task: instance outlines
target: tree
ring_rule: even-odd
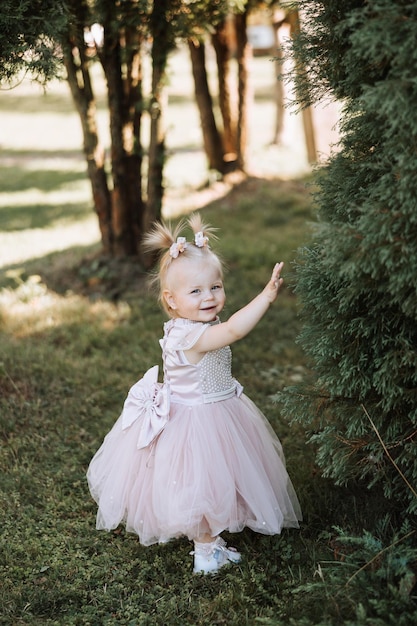
[[[248,84],[250,48],[246,36],[246,17],[252,3],[242,0],[196,1],[170,0],[62,0],[58,2],[29,0],[7,0],[0,21],[5,27],[6,37],[0,36],[0,43],[4,44],[3,54],[0,58],[0,77],[12,78],[23,68],[46,81],[58,71],[59,63],[63,60],[71,93],[81,121],[85,157],[105,255],[113,256],[140,255],[140,241],[151,223],[161,217],[163,193],[163,171],[165,159],[164,94],[167,60],[178,39],[188,40],[192,61],[196,92],[209,168],[216,169],[223,174],[235,168],[244,169],[246,144],[248,108]],[[106,163],[106,156],[98,134],[92,67],[97,60],[101,65],[107,85],[111,140],[110,163]],[[207,78],[204,41],[210,30],[217,55],[220,109],[223,121],[223,133],[218,129]],[[231,45],[226,19],[232,12],[235,31],[238,93],[234,99],[229,85]],[[152,71],[151,92],[147,98],[142,91],[143,60],[150,50]],[[147,143],[141,135],[143,115],[150,115],[150,135]],[[13,26],[17,41],[15,54],[9,43],[9,21]],[[95,27],[101,28],[99,38],[92,33]],[[232,112],[231,100],[238,103],[237,110]]]
[[[220,3],[213,8],[212,3],[202,1],[193,9],[188,30],[188,42],[194,77],[196,101],[199,109],[205,150],[207,155],[209,168],[214,169],[223,174],[235,169],[244,169],[247,138],[249,95],[249,63],[251,52],[246,33],[247,15],[250,8],[250,2],[237,2],[233,1]],[[210,92],[206,66],[205,44],[208,32],[211,32],[211,42],[215,50],[217,65],[219,108],[223,125],[221,132],[217,124],[213,105],[214,99]],[[237,73],[237,94],[234,94],[231,84],[231,64],[234,56],[236,60]]]
[[[189,37],[188,42],[193,75],[195,96],[200,115],[200,121],[203,138],[203,142],[208,164],[208,168],[223,173],[225,168],[224,155],[224,149],[221,135],[218,129],[213,107],[213,99],[210,90],[206,67],[206,47],[204,41]]]
[[[116,0],[67,0],[71,15],[63,45],[68,81],[80,116],[84,137],[84,149],[105,253],[112,256],[139,255],[141,238],[153,221],[160,219],[163,193],[163,168],[165,157],[164,101],[163,92],[168,55],[175,45],[176,21],[181,11],[181,2],[130,0],[121,3]],[[95,57],[101,63],[107,84],[111,142],[111,185],[108,180],[104,152],[100,144],[95,117],[95,103],[91,67]],[[152,89],[147,103],[142,90],[142,73],[143,59],[151,46],[152,73]],[[142,116],[148,112],[151,118],[149,144],[144,147],[141,134]],[[102,26],[100,39],[92,37],[86,42],[85,31],[92,31],[95,22]],[[143,155],[148,152],[146,172]],[[148,181],[144,189],[142,179]]]
[[[196,88],[196,96],[200,111],[204,142],[210,167],[224,173],[229,166],[224,157],[225,148],[215,120],[205,67],[203,34],[212,20],[221,22],[232,4],[225,0],[215,4],[202,0],[190,3],[179,0],[125,0],[122,4],[116,0],[66,0],[70,15],[65,36],[62,40],[68,80],[81,121],[84,138],[84,148],[105,254],[120,256],[139,254],[141,238],[152,222],[161,218],[163,191],[163,170],[165,158],[164,89],[168,56],[179,38],[189,42]],[[235,133],[235,162],[243,169],[246,139],[247,95],[247,66],[246,12],[235,17],[238,24],[239,110]],[[111,182],[106,172],[105,155],[98,136],[91,66],[95,57],[100,61],[107,82],[111,137]],[[142,61],[150,45],[151,50],[152,82],[151,92],[147,100],[142,92]],[[149,144],[143,147],[141,134],[142,118],[147,113],[150,117],[150,131]],[[96,21],[102,26],[102,37],[100,41],[92,37],[86,42],[85,32],[91,30]],[[227,90],[221,87],[220,92],[226,129],[231,128],[225,115]],[[146,187],[142,188],[142,179],[147,181]]]
[[[208,168],[223,174],[236,166],[237,159],[236,148],[236,125],[232,113],[230,83],[230,63],[233,52],[233,45],[231,32],[234,27],[234,17],[233,12],[236,8],[234,1],[223,0],[213,3],[207,0],[198,0],[189,5],[182,35],[188,44],[194,81],[194,89],[196,102],[199,112],[204,147],[207,158]],[[215,114],[215,99],[212,95],[210,88],[206,63],[206,47],[211,41],[216,55],[218,86],[218,102],[223,128],[219,126],[219,116]]]
[[[186,41],[192,33],[208,28],[211,20],[220,21],[234,3],[224,0],[214,4],[203,0],[192,2],[160,0],[62,0],[58,2],[27,0],[7,0],[0,21],[4,26],[5,37],[0,36],[0,77],[10,80],[23,69],[33,77],[47,81],[57,73],[63,60],[71,93],[81,121],[85,158],[101,235],[104,254],[112,256],[138,255],[142,237],[152,222],[161,218],[163,192],[163,171],[165,159],[164,92],[168,57],[179,37]],[[211,102],[207,107],[207,101],[210,97],[203,58],[204,46],[195,46],[194,68],[204,68],[202,74],[195,73],[197,99],[202,112],[205,106],[206,117],[202,116],[203,134],[211,168],[224,172],[224,149],[221,136],[217,129]],[[111,143],[109,164],[98,134],[92,67],[98,61],[101,65],[107,85]],[[152,81],[151,92],[146,98],[142,89],[143,60],[150,50]],[[150,133],[148,143],[142,136],[142,119],[145,114],[150,116]],[[11,32],[17,45],[9,45]],[[92,31],[99,25],[99,38]],[[211,115],[211,124],[205,123]],[[245,119],[241,116],[242,127]]]
[[[344,101],[340,149],[318,173],[316,198],[319,215],[312,242],[302,251],[297,267],[296,290],[300,300],[303,325],[300,341],[311,360],[316,377],[310,386],[297,387],[285,395],[286,411],[308,427],[324,474],[340,484],[359,480],[370,487],[380,485],[385,495],[403,511],[417,513],[417,278],[415,270],[417,259],[417,177],[417,124],[415,67],[417,63],[417,2],[384,0],[374,3],[357,0],[306,0],[300,4],[304,15],[303,29],[295,41],[297,59],[306,72],[297,72],[302,105],[306,105],[330,93]]]
[[[87,170],[92,189],[93,200],[101,234],[103,249],[105,253],[110,253],[113,245],[111,196],[107,181],[105,157],[104,149],[99,140],[96,116],[96,104],[90,70],[91,59],[89,57],[84,38],[84,24],[89,22],[89,12],[87,3],[74,1],[69,4],[72,17],[65,34],[62,38],[64,54],[64,62],[67,73],[67,79],[75,105],[80,117],[84,143],[84,152],[87,164]]]
[[[164,101],[164,87],[167,63],[169,54],[175,47],[175,39],[178,34],[177,18],[181,15],[182,5],[181,0],[154,0],[150,21],[150,35],[152,39],[152,89],[150,106],[151,122],[151,133],[149,151],[148,184],[148,196],[145,227],[147,230],[152,222],[161,217],[163,189],[163,168],[165,157],[165,128],[163,123]]]

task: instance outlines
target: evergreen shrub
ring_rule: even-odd
[[[343,1],[300,2],[305,18],[301,35],[295,43],[296,57],[309,74],[308,78],[300,72],[301,104],[307,104],[320,95],[331,93],[344,100],[340,145],[326,165],[318,171],[316,201],[319,215],[311,243],[300,252],[297,268],[296,288],[301,304],[303,327],[299,340],[311,360],[316,377],[313,385],[288,389],[284,397],[287,412],[306,425],[317,448],[317,459],[325,475],[340,485],[357,479],[368,486],[382,485],[386,497],[402,511],[414,515],[417,511],[417,204],[417,2],[381,0],[370,2],[351,0]]]
[[[325,165],[317,169],[314,197],[318,215],[310,242],[299,252],[294,281],[303,325],[299,341],[309,359],[313,378],[279,393],[286,414],[306,428],[323,475],[337,484],[369,489],[368,509],[382,499],[387,513],[382,519],[377,509],[363,511],[364,528],[359,531],[353,519],[330,531],[329,544],[335,546],[334,559],[318,564],[314,577],[294,590],[296,611],[285,621],[286,626],[326,626],[340,624],[347,626],[407,626],[417,621],[416,595],[417,431],[417,47],[417,1],[393,0],[306,0],[295,4],[302,17],[301,32],[293,41],[298,105],[307,106],[330,95],[343,102],[340,142]],[[284,620],[267,622],[272,626],[283,626]]]

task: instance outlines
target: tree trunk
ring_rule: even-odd
[[[67,79],[73,99],[80,117],[83,136],[83,148],[87,163],[88,175],[91,183],[94,206],[97,215],[104,254],[111,254],[113,241],[111,222],[111,199],[105,169],[105,155],[104,150],[99,141],[97,127],[95,102],[88,65],[89,62],[84,51],[84,41],[79,42],[79,37],[76,32],[74,38],[69,35],[67,41],[63,42],[64,62],[67,73]]]
[[[280,42],[279,30],[283,23],[283,19],[279,21],[274,21],[272,25],[274,33],[275,47],[276,51],[274,64],[276,73],[275,90],[275,98],[276,110],[274,134],[273,137],[272,144],[281,144],[284,127],[284,117],[285,113],[284,98],[283,68],[284,56],[283,49]]]
[[[110,122],[112,175],[113,179],[112,208],[113,252],[115,256],[139,255],[139,245],[143,232],[143,223],[144,205],[142,197],[141,171],[142,165],[142,152],[140,142],[140,132],[142,109],[140,37],[135,27],[115,31],[105,27],[103,45],[98,52],[107,81]]]
[[[152,53],[153,66],[152,67],[152,93],[150,105],[150,135],[148,157],[148,166],[147,199],[145,217],[145,230],[147,230],[153,222],[161,219],[162,210],[163,188],[163,170],[165,158],[165,132],[164,115],[165,107],[164,82],[166,62],[167,59],[158,58],[159,54],[156,50],[157,44],[154,43]]]
[[[309,164],[313,164],[317,162],[317,154],[313,116],[312,111],[312,107],[303,107],[302,112],[302,116],[307,155]],[[290,10],[288,14],[288,19],[290,26],[290,33],[291,37],[296,36],[300,28],[300,19],[298,10]],[[299,71],[306,75],[305,68],[300,68],[298,62],[296,65]]]
[[[150,118],[151,116],[148,168],[147,200],[144,224],[146,230],[150,227],[151,223],[161,219],[163,194],[163,171],[165,159],[165,136],[164,115],[166,106],[164,88],[168,55],[174,44],[171,22],[172,16],[176,12],[178,3],[171,0],[155,0],[152,5],[152,11],[149,22],[149,28],[152,39],[152,90],[150,104]]]
[[[142,41],[141,37],[135,28],[126,28],[125,35],[126,44],[125,48],[126,66],[126,77],[124,81],[124,88],[126,99],[126,104],[124,120],[124,141],[126,153],[126,171],[130,218],[130,225],[136,245],[139,245],[145,230],[144,223],[145,217],[145,204],[143,199],[142,182],[142,166],[143,162],[141,140],[141,126],[143,105],[142,86],[142,64],[141,49]],[[140,255],[140,247],[137,251]]]
[[[216,125],[213,109],[213,104],[209,88],[205,63],[205,47],[203,42],[199,42],[193,39],[189,39],[188,44],[192,66],[194,81],[196,102],[199,110],[205,150],[208,160],[208,167],[224,174],[225,168],[222,140]]]
[[[112,205],[112,226],[114,238],[113,249],[115,256],[135,255],[137,251],[137,243],[131,225],[131,218],[132,212],[130,207],[129,188],[129,180],[127,174],[128,155],[126,150],[124,133],[129,134],[130,129],[125,127],[125,98],[122,74],[121,46],[118,33],[114,34],[105,28],[103,46],[99,53],[100,58],[107,81],[110,122],[112,174],[113,182]]]
[[[247,143],[248,120],[250,95],[249,90],[249,62],[252,57],[252,52],[247,37],[247,11],[235,15],[237,50],[238,76],[238,93],[239,99],[237,133],[237,162],[240,169],[245,170],[245,162]]]
[[[212,36],[212,42],[216,55],[219,91],[219,104],[223,122],[223,140],[224,160],[230,163],[236,161],[236,120],[233,119],[231,102],[232,92],[230,82],[230,67],[231,51],[229,31],[226,19],[217,25]]]

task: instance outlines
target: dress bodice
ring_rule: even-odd
[[[197,404],[214,402],[231,397],[237,393],[239,386],[236,380],[232,377],[231,370],[232,357],[229,345],[214,351],[207,352],[197,364],[190,363],[187,358],[186,351],[191,349],[209,326],[221,322],[203,323],[178,318],[169,321],[164,326],[164,337],[160,342],[163,354],[164,370],[164,382],[169,385],[171,401],[183,404]]]

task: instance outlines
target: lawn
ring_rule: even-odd
[[[245,555],[244,564],[214,580],[201,580],[191,575],[190,543],[185,540],[148,548],[141,547],[135,537],[121,530],[108,534],[95,532],[95,507],[88,492],[84,474],[90,459],[119,412],[128,388],[149,366],[160,361],[158,342],[164,317],[144,287],[142,274],[131,267],[124,291],[112,297],[114,266],[100,266],[95,255],[80,263],[76,252],[57,253],[27,264],[14,285],[3,289],[0,295],[2,343],[1,375],[2,475],[2,508],[5,512],[2,533],[4,582],[1,601],[5,623],[52,624],[251,624],[257,616],[272,617],[277,606],[290,602],[289,591],[306,566],[303,534],[312,532],[306,525],[301,531],[286,532],[280,537],[261,537],[247,531],[234,539]],[[284,258],[289,268],[293,251],[310,210],[304,184],[268,182],[256,179],[248,182],[203,212],[220,230],[220,251],[227,260],[228,313],[243,304],[262,287],[276,258]],[[303,433],[282,421],[271,397],[276,391],[304,374],[304,360],[294,341],[297,333],[296,303],[289,288],[257,329],[234,350],[235,373],[251,396],[266,412],[285,445],[289,467],[308,516],[308,493],[314,465],[305,448]],[[259,231],[253,238],[250,225]]]
[[[204,163],[198,150],[198,132],[193,128],[182,157],[172,156],[168,171],[166,215],[175,215],[196,205],[207,220],[220,229],[218,249],[227,263],[226,285],[228,297],[225,315],[229,315],[261,290],[276,260],[284,260],[286,287],[259,326],[234,348],[234,373],[270,421],[283,443],[290,475],[299,494],[305,518],[300,530],[284,531],[281,536],[267,537],[244,531],[232,539],[243,555],[243,563],[212,578],[191,575],[190,542],[183,540],[145,548],[121,528],[109,533],[95,531],[95,508],[84,477],[90,460],[119,413],[128,388],[152,365],[160,362],[159,338],[165,317],[146,287],[146,275],[134,261],[104,261],[99,253],[98,235],[79,149],[80,137],[64,85],[55,85],[50,94],[38,94],[26,85],[2,99],[2,115],[7,120],[0,174],[0,342],[1,509],[2,513],[0,623],[7,625],[97,625],[226,626],[344,623],[344,616],[356,613],[346,588],[336,594],[324,584],[310,602],[305,600],[307,589],[323,576],[322,561],[342,563],[344,557],[334,539],[334,524],[356,530],[372,526],[376,512],[361,492],[333,487],[320,477],[303,429],[281,416],[275,397],[278,392],[310,375],[303,354],[296,341],[300,326],[292,285],[292,270],[297,248],[307,241],[313,216],[308,176],[300,177],[300,157],[288,148],[266,149],[267,128],[263,129],[251,155],[263,154],[268,167],[256,169],[236,186],[216,185],[211,194],[197,189],[204,177]],[[177,121],[194,113],[189,99],[178,96]],[[268,94],[268,65],[259,61],[256,76]],[[196,183],[186,177],[197,153]],[[42,131],[42,124],[53,122],[49,135]],[[264,96],[259,105],[271,107],[270,99]],[[254,112],[264,120],[264,108]],[[170,87],[175,105],[175,82]]]

